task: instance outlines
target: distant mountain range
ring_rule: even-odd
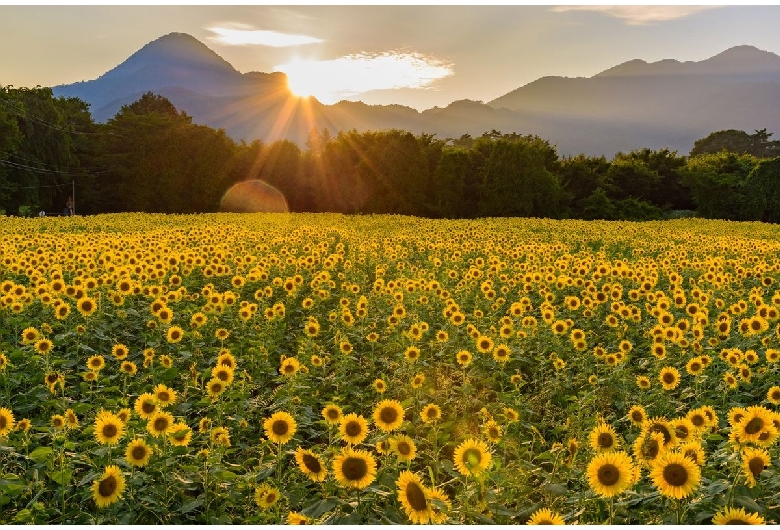
[[[144,46],[121,64],[94,80],[53,87],[54,95],[78,97],[90,103],[95,120],[103,123],[115,115],[122,105],[132,103],[148,90],[166,97],[179,109],[192,116],[194,122],[225,129],[233,139],[272,141],[285,137],[303,146],[312,128],[328,128],[333,135],[340,130],[374,130],[397,128],[419,133],[435,133],[438,138],[457,138],[466,133],[476,136],[493,129],[506,133],[535,134],[557,145],[560,155],[584,154],[613,156],[616,152],[645,147],[656,149],[667,147],[686,155],[698,139],[718,130],[737,129],[749,132],[765,128],[780,135],[780,56],[749,46],[737,46],[700,62],[681,62],[669,59],[651,63],[636,59],[611,68],[589,78],[543,77],[487,103],[464,100],[422,111],[399,105],[371,105],[346,101],[326,106],[311,97],[306,103],[289,93],[284,73],[241,73],[190,34],[170,33]]]

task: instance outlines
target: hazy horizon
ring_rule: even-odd
[[[736,45],[748,45],[780,54],[780,6],[379,6],[1,6],[0,31],[4,45],[0,58],[0,85],[51,86],[95,79],[122,62],[147,43],[171,32],[187,33],[201,41],[241,72],[285,71],[296,94],[311,94],[327,104],[343,99],[375,104],[402,104],[421,110],[463,99],[489,101],[544,76],[589,77],[632,58],[652,62],[667,59],[702,61]]]

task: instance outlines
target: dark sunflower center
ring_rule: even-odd
[[[730,519],[726,522],[723,524],[730,525],[748,525],[752,524],[750,521],[744,520],[737,518],[734,518]]]
[[[688,471],[683,465],[676,463],[672,463],[665,466],[663,470],[663,476],[665,481],[671,486],[679,487],[684,485],[688,480]]]
[[[688,428],[683,425],[679,425],[675,427],[675,433],[677,437],[681,439],[685,439],[688,438],[689,434]]]
[[[420,487],[414,482],[410,482],[406,487],[405,491],[407,500],[410,506],[416,511],[425,511],[428,506],[424,493]]]
[[[619,481],[620,477],[620,472],[619,468],[612,464],[607,463],[599,467],[597,472],[597,476],[599,483],[605,486],[611,486],[615,484]]]
[[[463,457],[463,462],[469,464],[472,468],[479,465],[482,459],[482,452],[475,448],[470,448],[464,452]]]
[[[55,374],[51,374],[47,376],[47,381],[49,384],[53,384],[57,382],[58,376]]]
[[[355,457],[347,457],[342,464],[342,473],[347,480],[354,481],[359,481],[366,477],[368,473],[368,464],[363,458]]]
[[[159,431],[163,431],[167,429],[168,427],[168,422],[167,418],[163,417],[160,417],[155,420],[153,426],[154,424],[154,429],[159,432]]]
[[[409,443],[405,441],[402,441],[397,444],[397,449],[399,454],[405,456],[409,455],[411,452],[411,447]]]
[[[148,414],[152,413],[156,409],[156,405],[153,403],[146,401],[144,402],[143,402],[141,407],[144,413]]]
[[[762,430],[764,426],[764,423],[763,419],[757,417],[750,420],[747,424],[744,429],[746,433],[751,434],[755,434]]]
[[[117,434],[117,427],[113,424],[106,424],[108,425],[104,425],[102,432],[103,432],[104,437],[108,438],[112,438],[116,436]]]
[[[362,430],[362,427],[360,423],[356,421],[349,421],[345,426],[345,431],[348,436],[355,437],[361,434]],[[334,413],[330,416],[335,418],[335,411],[331,411]]]
[[[638,411],[634,411],[631,416],[633,421],[638,423],[643,421],[644,418],[641,412]]]
[[[313,456],[309,454],[303,453],[302,460],[307,469],[313,473],[319,473],[322,468],[320,463],[318,459]]]
[[[754,477],[758,477],[765,467],[763,458],[758,457],[754,457],[748,462],[748,466],[751,472]]]
[[[266,503],[271,504],[276,500],[276,494],[273,492],[268,492],[266,496]]]
[[[147,451],[145,447],[143,446],[134,446],[131,452],[131,456],[136,460],[143,460],[146,456],[147,455]]]
[[[670,384],[674,383],[675,379],[675,378],[674,374],[670,373],[665,373],[663,376],[663,380],[666,384]]]
[[[284,368],[285,373],[291,373],[295,371],[295,367],[291,364],[287,364]]]
[[[705,420],[703,416],[698,414],[691,417],[691,422],[695,425],[693,426],[699,427],[703,426],[705,422]]]
[[[328,409],[327,411],[327,415],[329,419],[334,420],[338,419],[339,415],[337,410],[333,409]],[[349,429],[349,426],[346,428]]]
[[[691,370],[694,372],[698,372],[702,368],[700,364],[696,363],[692,363],[691,366]]]
[[[494,427],[491,427],[488,432],[490,438],[494,438],[495,439],[500,437],[500,433],[498,429]]]
[[[611,447],[614,443],[614,439],[610,433],[600,433],[598,437],[598,443],[599,447],[607,449]]]
[[[671,433],[668,428],[663,425],[659,424],[653,424],[649,429],[650,432],[655,433],[661,433],[664,438],[664,444],[668,444],[671,441],[672,437]]]
[[[397,419],[398,415],[397,411],[393,408],[389,407],[384,407],[380,412],[380,418],[383,423],[390,424],[394,423]]]
[[[211,388],[212,392],[217,393],[221,392],[222,390],[222,385],[219,383],[214,383]]]
[[[159,400],[163,402],[166,402],[170,400],[170,395],[167,391],[162,391],[157,394],[158,401]]]
[[[115,476],[109,476],[99,482],[98,492],[101,497],[108,497],[112,496],[115,492],[117,488],[117,482]]]
[[[289,429],[289,426],[287,422],[283,420],[278,420],[273,423],[272,428],[272,432],[278,436],[282,436],[288,433]]]
[[[217,374],[217,378],[222,381],[227,381],[229,377],[229,375],[227,371],[218,371]]]
[[[5,416],[4,415],[0,415],[0,429],[2,429],[6,428],[7,424],[7,420]]]

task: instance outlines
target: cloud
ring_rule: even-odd
[[[567,5],[565,6],[557,6],[551,9],[555,12],[582,11],[590,11],[599,12],[612,17],[624,20],[630,25],[644,25],[659,22],[669,21],[687,17],[706,10],[722,7],[723,6],[679,5],[657,5],[651,6],[629,5]]]
[[[453,67],[450,63],[419,53],[397,52],[385,52],[381,53],[360,53],[343,56],[332,60],[296,61],[274,67],[275,70],[287,73],[290,90],[300,95],[313,95],[324,103],[334,103],[342,98],[374,90],[409,88],[423,89],[430,88],[435,81],[453,75]]]
[[[231,24],[221,27],[218,26],[205,28],[217,35],[209,39],[220,44],[235,46],[256,45],[274,47],[288,47],[320,43],[324,42],[323,40],[312,36],[283,33],[274,31],[253,29],[252,27],[241,24]]]

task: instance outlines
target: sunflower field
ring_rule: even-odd
[[[780,476],[777,472],[780,427],[780,226],[689,219],[641,223],[515,219],[433,220],[396,216],[347,216],[331,214],[224,214],[186,215],[118,214],[45,219],[0,218],[0,520],[7,523],[104,524],[411,524],[637,524],[780,523]]]

